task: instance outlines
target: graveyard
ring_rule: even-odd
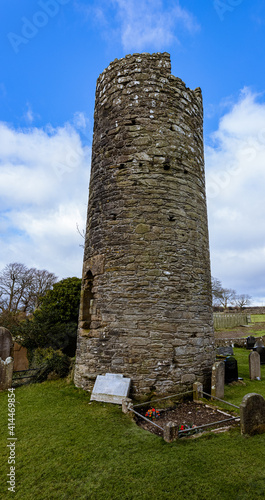
[[[58,380],[22,386],[16,389],[16,423],[17,449],[16,468],[17,497],[22,500],[56,498],[132,499],[137,498],[146,499],[154,495],[164,499],[177,498],[203,499],[219,497],[223,499],[254,498],[263,498],[265,493],[264,454],[265,434],[241,435],[239,426],[234,426],[227,432],[218,433],[206,432],[196,439],[186,437],[167,444],[163,438],[138,426],[134,418],[122,412],[121,405],[91,401],[89,392],[76,388],[70,380]],[[240,384],[234,383],[225,386],[225,400],[239,407],[245,394],[257,393],[265,397],[265,365],[261,365],[261,380],[250,380],[248,361],[249,351],[244,348],[234,348],[234,356],[238,363],[238,376],[243,379]],[[7,391],[0,392],[0,415],[1,442],[5,451],[7,425],[6,411],[7,401]],[[224,403],[207,401],[207,405],[227,411],[228,407]],[[0,466],[1,474],[5,474],[6,460],[2,460]]]

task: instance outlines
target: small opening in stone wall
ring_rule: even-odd
[[[93,295],[92,291],[93,285],[93,275],[91,271],[88,271],[85,276],[84,278],[83,285],[83,289],[81,293],[80,315],[80,319],[83,323],[82,326],[85,330],[90,328],[91,320],[91,307],[93,299]]]
[[[184,174],[187,174],[188,172],[188,170],[186,169],[184,169]]]
[[[123,163],[121,163],[118,168],[120,169],[124,169],[125,168],[125,164]]]
[[[110,214],[110,215],[112,219],[112,220],[116,220],[117,218],[117,214],[113,213]]]
[[[163,166],[164,170],[166,171],[170,170],[170,159],[168,158],[166,158],[164,163]]]
[[[173,214],[169,214],[168,216],[168,220],[170,221],[174,221],[175,219],[174,215]]]
[[[143,167],[141,166],[143,165],[140,161],[139,166],[139,167]]]
[[[132,119],[131,120],[131,124],[134,125],[136,124],[136,119],[134,118]]]

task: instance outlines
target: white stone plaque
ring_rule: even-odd
[[[105,375],[98,375],[92,392],[90,400],[119,404],[122,404],[122,400],[128,396],[130,387],[131,379],[129,378],[123,378],[123,374],[112,374],[108,373]]]

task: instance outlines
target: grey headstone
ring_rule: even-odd
[[[219,361],[214,363],[212,370],[211,392],[211,395],[221,399],[224,397],[225,372],[225,365],[224,361]]]
[[[10,355],[13,342],[12,341],[12,336],[8,329],[4,328],[5,327],[0,327],[0,358],[5,361]]]
[[[260,357],[260,362],[262,365],[265,364],[265,348],[262,340],[257,340],[253,349],[254,351],[258,352],[258,353]]]
[[[249,355],[249,375],[251,380],[260,379],[261,377],[260,358],[260,356],[258,352],[256,351],[251,351]]]
[[[234,357],[230,356],[228,356],[225,360],[225,383],[228,384],[234,381],[237,381],[238,379],[238,370],[237,361]]]
[[[260,347],[264,347],[264,344],[262,340],[258,339],[255,343],[254,348]]]
[[[9,357],[4,361],[0,358],[0,391],[6,390],[12,386],[13,366],[14,365],[13,358]]]
[[[265,432],[265,402],[264,398],[260,395],[255,393],[251,393],[244,396],[242,402],[240,406],[240,417],[241,433],[251,435],[256,434],[260,434]]]
[[[165,427],[164,430],[163,437],[165,441],[169,443],[177,439],[178,439],[178,424],[174,422],[168,422]]]
[[[123,374],[113,374],[107,373],[105,376],[98,375],[91,395],[91,400],[118,404],[122,404],[123,399],[127,398],[129,393],[131,378],[123,378]]]
[[[193,385],[193,400],[198,400],[203,398],[203,384],[199,382],[195,382]]]
[[[226,357],[231,355],[232,357],[234,353],[233,351],[233,347],[231,346],[224,346],[226,347],[221,347],[217,348],[217,355]]]
[[[251,336],[247,337],[247,349],[253,349],[254,345],[255,345],[256,339],[254,336]]]

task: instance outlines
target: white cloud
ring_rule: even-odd
[[[119,18],[121,25],[121,37],[123,46],[125,50],[142,50],[146,47],[152,46],[153,50],[162,49],[169,46],[173,43],[179,43],[178,38],[176,34],[177,26],[181,26],[190,32],[198,31],[198,25],[191,14],[177,4],[170,8],[166,8],[163,1],[159,0],[113,0],[117,5]]]
[[[197,32],[200,28],[194,16],[187,10],[179,5],[178,1],[172,2],[170,6],[163,0],[111,0],[98,0],[93,6],[85,4],[80,1],[76,3],[76,7],[88,21],[93,19],[101,30],[109,43],[120,38],[124,51],[142,51],[146,49],[151,51],[160,50],[164,50],[174,43],[179,44],[180,33],[184,30],[191,34]]]
[[[74,115],[73,123],[76,129],[86,130],[87,129],[89,125],[89,121],[85,113],[81,112],[76,112]]]
[[[265,301],[265,206],[264,202],[265,178],[265,103],[260,101],[260,97],[247,89],[243,89],[238,100],[223,117],[220,121],[218,130],[211,137],[211,144],[205,147],[206,160],[208,211],[210,235],[212,268],[212,274],[221,279],[226,287],[234,288],[240,293],[248,293],[256,298],[256,303]]]
[[[40,268],[45,268],[61,277],[81,275],[82,265],[82,250],[79,245],[83,242],[76,229],[76,224],[83,228],[85,224],[90,164],[90,148],[83,146],[79,135],[73,126],[69,124],[55,129],[48,125],[46,129],[31,128],[20,130],[13,129],[8,124],[0,123],[0,207],[1,213],[0,220],[1,234],[0,239],[1,249],[0,268],[11,262],[15,261]]]

